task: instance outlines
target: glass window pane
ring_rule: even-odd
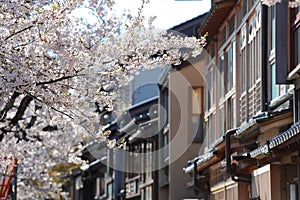
[[[225,131],[225,118],[224,114],[225,116],[224,107],[223,107],[221,108],[220,109],[220,114],[219,119],[220,117],[219,121],[220,119],[220,136],[223,136]]]
[[[300,28],[299,28],[295,31],[294,35],[295,41],[295,66],[300,63]]]
[[[224,55],[221,55],[219,61],[220,78],[220,96],[223,97],[224,95],[224,86],[225,88],[224,84],[225,82],[224,77],[225,79],[224,74]]]
[[[236,74],[236,44],[234,40],[232,43],[232,74],[233,72],[232,79],[232,85],[235,85],[235,81],[236,77],[235,72]]]
[[[272,92],[271,90],[272,94],[272,99],[273,99],[279,95],[279,91],[278,86],[276,83],[276,65],[274,64],[272,64],[271,68],[272,76],[271,80]]]
[[[200,87],[196,88],[193,88],[192,91],[192,114],[199,114],[199,116],[202,112],[202,88]]]
[[[272,6],[271,9],[271,49],[274,49],[275,47],[275,38],[276,34],[275,25],[276,25],[275,18],[275,6]]]

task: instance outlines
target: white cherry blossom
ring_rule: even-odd
[[[116,146],[122,147],[126,144],[117,145],[115,140],[109,140],[108,136],[102,134],[97,107],[95,103],[110,110],[114,109],[117,96],[115,91],[118,87],[128,83],[139,69],[151,69],[160,65],[179,63],[190,56],[197,56],[205,43],[205,38],[194,38],[182,37],[162,31],[158,31],[152,26],[153,18],[148,21],[143,17],[142,8],[146,5],[146,0],[141,0],[141,7],[137,14],[125,13],[119,17],[112,12],[115,4],[113,0],[55,0],[51,1],[25,0],[0,0],[0,136],[1,146],[0,157],[18,158],[18,191],[20,199],[41,199],[59,193],[61,186],[52,181],[51,172],[54,166],[62,163],[71,162],[77,164],[82,162],[71,151],[79,142],[93,138],[98,138],[112,148]],[[93,20],[89,20],[82,15],[82,10],[88,11]],[[189,49],[183,52],[180,48]]]

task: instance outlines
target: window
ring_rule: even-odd
[[[128,162],[126,162],[128,167],[128,171],[129,171],[127,175],[128,178],[133,178],[137,176],[138,176],[138,174],[133,172],[140,172],[142,167],[141,164],[142,166],[141,156],[140,156],[142,152],[142,143],[136,143],[136,144],[128,146],[128,149],[130,152],[128,156]]]
[[[148,200],[152,199],[152,184],[150,184],[153,178],[152,176],[153,166],[153,160],[155,160],[152,153],[150,153],[154,151],[154,143],[150,141],[144,141],[143,144],[143,151],[144,155],[142,161],[141,160],[144,172],[145,173],[141,174],[141,183],[145,185],[141,186],[137,181],[136,183],[140,185],[136,187],[141,187],[140,189],[141,195],[141,199],[144,200]]]
[[[238,200],[239,195],[238,192],[238,183],[229,184],[225,184],[226,180],[227,180],[231,177],[229,175],[222,170],[221,171],[221,167],[217,167],[216,169],[213,169],[210,171],[211,175],[211,183],[212,200]]]
[[[105,195],[106,191],[106,187],[105,178],[103,177],[99,177],[97,178],[96,179],[96,190],[95,199],[99,199],[101,197]]]
[[[264,165],[266,166],[257,169],[252,172],[253,176],[252,183],[251,182],[252,195],[253,197],[257,197],[261,195],[259,194],[264,194],[264,198],[267,199],[272,199],[270,188],[271,183],[270,182],[271,178],[270,177],[271,174],[270,169],[270,165]]]
[[[152,187],[150,186],[148,187],[146,187],[146,196],[145,200],[151,200],[152,198]]]
[[[163,127],[167,126],[169,122],[168,116],[169,106],[169,92],[168,88],[164,88],[162,91],[160,98],[161,98],[161,102],[163,110],[161,110],[160,115],[160,117],[159,117],[161,121],[160,120],[161,125],[159,126]]]
[[[225,60],[224,55],[225,54],[221,54],[219,61],[219,70],[220,74],[219,87],[219,93],[221,98],[224,97],[225,93],[225,84],[224,69],[224,61],[225,63],[224,58]]]
[[[238,192],[238,188],[237,184],[235,184],[233,185],[227,186],[226,189],[226,199],[229,200],[238,200],[238,195],[239,197]]]
[[[215,86],[216,80],[215,75],[216,75],[215,71],[215,66],[212,64],[209,68],[206,73],[206,77],[205,98],[205,111],[210,111],[210,109],[212,109],[215,104],[216,99],[216,95]]]
[[[168,130],[165,134],[164,132],[163,139],[163,144],[164,152],[163,150],[164,155],[163,156],[164,161],[165,161],[167,160],[169,156],[169,151],[168,153],[169,149],[168,147],[169,139],[169,132]]]
[[[191,120],[191,134],[190,141],[198,142],[202,142],[203,136],[203,87],[195,87],[197,88],[192,88],[192,92],[191,97],[192,95],[191,101],[192,101]]]
[[[295,107],[296,109],[295,118],[295,122],[299,122],[300,120],[300,89],[296,89],[295,92],[295,105],[296,103]]]
[[[269,36],[270,40],[269,41],[269,83],[269,100],[275,99],[279,94],[279,89],[277,84],[276,83],[276,62],[275,57],[276,37],[276,14],[275,16],[276,12],[275,6],[273,6],[269,8],[270,17],[269,20],[269,31],[270,29]]]
[[[249,19],[248,29],[248,59],[249,67],[248,75],[250,80],[248,89],[249,89],[255,86],[261,75],[261,34],[260,30],[261,26],[261,11],[260,7],[257,7],[255,11],[255,15]]]
[[[233,15],[229,21],[228,28],[229,33],[229,37],[232,35],[235,30],[235,15]]]
[[[269,66],[268,71],[269,69],[268,75],[269,79],[268,81],[269,87],[268,85],[269,90],[268,95],[268,99],[272,105],[273,100],[280,96],[285,94],[289,88],[288,85],[280,84],[279,85],[280,79],[280,75],[281,71],[278,71],[279,68],[283,67],[280,62],[280,57],[277,56],[279,55],[275,55],[276,49],[277,44],[276,43],[281,41],[276,41],[276,11],[275,6],[273,6],[269,8],[270,18],[268,19],[269,21],[269,36],[270,40],[268,41],[269,45],[268,49],[269,57]],[[281,11],[280,9],[279,12]]]
[[[212,114],[210,120],[211,120],[209,124],[209,131],[211,131],[207,134],[209,134],[208,147],[211,148],[214,143],[218,138],[217,136],[218,134],[216,132],[216,114],[214,114],[216,113]]]
[[[209,123],[210,125],[210,121],[209,116],[206,120],[205,118],[204,128],[205,132],[204,140],[203,144],[206,144],[204,145],[202,145],[201,148],[204,148],[208,146],[208,143],[210,131],[209,129],[210,127]]]
[[[226,128],[225,123],[225,111],[224,106],[220,108],[219,116],[220,130],[220,136],[223,136],[225,132],[225,126]]]
[[[215,43],[213,43],[209,46],[211,47],[208,47],[208,54],[211,56],[209,57],[211,58],[207,59],[208,63],[208,65],[211,60],[212,59],[215,57],[215,52],[216,54],[215,49],[216,51],[215,47]]]
[[[220,45],[222,46],[226,40],[226,27],[224,27],[220,34]]]
[[[152,174],[153,166],[152,166],[154,158],[153,160],[153,154],[150,152],[153,152],[153,143],[149,142],[148,141],[145,145],[146,148],[145,149],[146,154],[145,155],[144,166],[146,170],[145,175],[145,179],[144,177],[145,182],[152,179]]]
[[[294,45],[295,59],[295,64],[299,64],[300,62],[300,31],[299,26],[294,32],[294,37],[295,41]]]
[[[235,110],[236,108],[235,99],[234,97],[230,97],[232,98],[228,99],[228,110],[227,114],[230,116],[227,117],[228,121],[228,129],[231,129],[236,127],[236,113],[235,115],[236,110]]]
[[[215,192],[212,193],[212,200],[225,200],[225,193],[224,188],[223,190],[219,190]]]
[[[236,61],[235,52],[235,41],[233,41],[229,48],[225,53],[225,85],[226,93],[230,91],[235,83],[235,59]]]
[[[271,8],[271,49],[273,52],[275,48],[276,34],[276,21],[275,14],[276,10],[274,9],[277,7],[273,6]]]
[[[271,95],[272,99],[276,98],[279,94],[279,89],[277,84],[276,83],[276,66],[274,62],[271,66],[271,75],[272,73],[271,78]]]
[[[292,57],[292,61],[291,66],[292,64],[292,69],[296,67],[299,63],[300,65],[300,7],[296,8],[291,10],[292,16],[292,23],[291,28],[292,38],[291,36],[292,51],[291,55]]]
[[[240,4],[242,5],[240,5],[241,7],[241,13],[239,19],[240,17],[239,21],[240,20],[246,16],[247,14],[253,7],[257,1],[258,0],[242,0]]]
[[[159,114],[160,126],[161,134],[159,134],[160,139],[159,140],[159,148],[163,149],[162,150],[161,159],[162,162],[167,162],[168,157],[169,155],[168,151],[169,135],[169,121],[168,117],[169,109],[169,91],[167,87],[164,87],[162,91],[160,97],[160,102],[162,106],[160,107]]]
[[[246,16],[247,12],[247,4],[248,0],[243,0],[242,3],[242,17]]]
[[[206,117],[204,125],[205,127],[205,135],[204,139],[203,144],[201,147],[200,152],[205,152],[211,148],[214,144],[218,138],[219,134],[219,132],[216,132],[216,115],[217,114],[213,113]]]
[[[247,87],[247,59],[246,44],[247,39],[246,33],[247,35],[246,28],[246,23],[242,28],[240,34],[240,49],[239,53],[240,59],[240,65],[241,81],[240,79],[241,87],[240,86],[241,90],[242,93],[246,91]]]
[[[107,195],[108,199],[112,199],[113,195],[113,182],[111,182],[107,184]]]
[[[262,39],[261,22],[262,24],[261,16],[261,4],[256,3],[251,5],[249,0],[249,9],[251,6],[251,14],[249,14],[247,19],[244,19],[244,24],[242,24],[240,32],[238,34],[238,44],[237,55],[233,55],[233,57],[238,56],[238,65],[240,76],[240,97],[235,101],[239,101],[239,118],[239,123],[242,124],[246,123],[248,120],[261,111],[261,88],[262,55]],[[237,122],[238,121],[227,122],[228,127],[235,127]],[[228,112],[233,112],[233,117],[235,112],[236,111],[232,110]],[[229,109],[231,103],[236,103],[233,101],[230,103],[229,101]],[[256,4],[256,8],[252,6]],[[267,38],[271,38],[270,34]],[[268,40],[268,44],[272,43]],[[267,78],[272,74],[269,74]]]

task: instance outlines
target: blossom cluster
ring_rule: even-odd
[[[82,162],[72,155],[71,149],[81,141],[96,137],[107,143],[108,147],[112,148],[118,145],[115,140],[109,140],[99,125],[98,107],[105,107],[109,110],[114,109],[117,96],[115,91],[119,87],[128,83],[139,69],[149,69],[167,64],[177,64],[191,56],[200,54],[206,38],[196,38],[182,37],[165,31],[157,30],[152,26],[153,18],[149,20],[148,26],[142,13],[142,9],[148,1],[142,0],[143,4],[136,15],[124,12],[121,16],[116,16],[113,11],[115,4],[113,0],[100,1],[70,0],[55,0],[51,1],[3,0],[0,5],[0,138],[1,146],[0,157],[18,158],[18,174],[20,199],[41,198],[56,191],[60,192],[59,186],[51,182],[51,170],[55,165],[65,162],[73,162],[78,163]],[[87,16],[79,14],[86,11]]]
[[[277,3],[279,3],[283,0],[262,0],[263,4],[270,6],[271,6]],[[290,0],[289,2],[288,0],[289,7],[294,8],[300,6],[300,0]]]

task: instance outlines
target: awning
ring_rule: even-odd
[[[188,162],[188,167],[183,169],[186,174],[190,173],[192,172],[194,167],[193,163],[196,162],[198,166],[214,157],[215,154],[216,156],[217,151],[216,149],[212,149],[211,151],[207,153],[195,158],[192,160]]]
[[[259,156],[268,154],[270,151],[283,144],[287,142],[293,142],[293,140],[295,137],[295,136],[299,135],[300,131],[300,121],[292,126],[287,130],[279,135],[273,138],[268,140],[265,144],[257,148],[250,152],[250,157],[255,158]]]
[[[239,138],[240,137],[245,134],[245,132],[249,131],[251,128],[254,129],[256,128],[254,127],[259,127],[258,123],[271,118],[270,113],[266,112],[262,112],[264,113],[260,113],[259,115],[255,116],[252,118],[246,123],[239,128],[238,129],[236,132],[235,136]]]
[[[83,165],[79,168],[83,171],[85,171],[102,162],[106,160],[107,158],[107,156],[103,156],[103,157],[92,162],[88,164]]]
[[[203,35],[208,32],[210,36],[214,36],[218,31],[218,29],[224,21],[230,12],[231,12],[237,1],[235,0],[219,0],[213,2],[212,8],[207,17],[207,18],[203,24],[198,30],[199,35]]]
[[[264,155],[269,153],[269,148],[268,144],[263,144],[265,145],[261,146],[250,152],[250,156],[251,158],[255,158],[261,155]]]
[[[291,139],[296,135],[300,133],[300,122],[299,122],[295,124],[290,128],[286,131],[279,135],[273,138],[268,141],[269,143],[269,149],[272,149],[278,146]]]
[[[158,131],[158,118],[157,118],[150,120],[143,123],[139,125],[138,126],[138,130],[128,138],[130,144],[131,143],[140,138],[141,139],[145,139],[150,138],[155,135],[157,135]]]

